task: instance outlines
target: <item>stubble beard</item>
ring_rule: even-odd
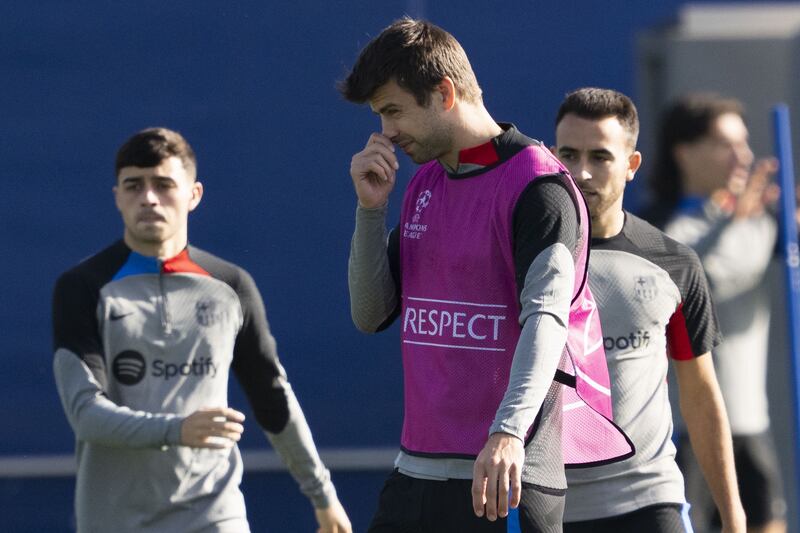
[[[413,143],[419,148],[418,152],[409,155],[416,164],[423,164],[442,157],[453,151],[453,137],[452,130],[449,126],[440,123],[431,127],[429,132],[425,136],[418,139],[413,139]]]

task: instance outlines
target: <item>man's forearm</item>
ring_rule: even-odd
[[[552,315],[541,313],[528,318],[523,328],[512,365],[508,387],[490,430],[490,434],[500,432],[511,434],[524,441],[527,432],[539,411],[551,385],[567,339],[566,328]]]
[[[523,328],[515,351],[507,389],[489,433],[502,432],[512,434],[524,440],[526,432],[533,422],[550,387],[567,340],[569,311],[574,281],[574,266],[570,252],[564,245],[556,244],[541,252],[534,260],[529,268],[521,294],[522,309],[520,317]]]
[[[722,397],[715,377],[711,376],[698,382],[680,392],[681,411],[686,424],[693,450],[703,473],[724,524],[730,524],[742,511],[733,456],[731,433]],[[681,384],[682,390],[687,388],[685,384]]]
[[[289,471],[298,484],[302,493],[310,499],[314,507],[319,509],[329,507],[333,501],[337,501],[336,492],[330,478],[330,473],[320,459],[309,428],[304,415],[290,386],[286,384],[286,391],[289,413],[289,419],[285,427],[278,433],[265,432],[268,439],[287,467]]]
[[[180,441],[180,431],[183,418],[178,415],[136,411],[116,404],[104,396],[85,364],[75,354],[59,348],[54,357],[54,374],[60,398],[66,414],[76,436],[80,440],[110,446],[132,448],[155,448],[165,445],[178,445]]]
[[[394,281],[392,277],[387,254],[387,233],[385,221],[387,206],[371,209],[358,207],[356,213],[356,224],[351,246],[348,268],[348,280],[352,319],[358,329],[367,333],[375,332],[387,320],[397,307],[398,303]]]

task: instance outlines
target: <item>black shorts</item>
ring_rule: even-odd
[[[564,523],[564,533],[638,533],[642,532],[653,533],[689,533],[693,531],[687,515],[684,511],[684,506],[677,504],[658,504],[645,507],[632,512],[621,515],[593,520]]]
[[[786,508],[776,450],[769,431],[762,434],[733,436],[733,450],[740,495],[747,518],[747,526],[752,527],[763,526],[774,520],[785,520]],[[720,524],[720,518],[699,466],[692,452],[687,436],[681,436],[677,460],[686,481],[686,496],[691,505],[691,518],[697,529],[701,531]]]
[[[500,518],[493,522],[474,514],[471,495],[472,479],[452,479],[444,481],[427,480],[410,477],[395,470],[389,475],[380,494],[378,508],[368,529],[368,533],[506,533],[509,529],[508,519]],[[519,514],[522,533],[561,533],[564,495],[549,495],[524,484]],[[537,513],[537,522],[533,524],[526,522],[529,513]],[[543,521],[554,520],[547,528],[539,529],[537,524]],[[543,518],[542,513],[550,515]]]

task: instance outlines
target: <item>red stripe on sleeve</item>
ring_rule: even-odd
[[[681,303],[675,312],[671,317],[666,329],[667,348],[667,352],[670,357],[677,360],[691,360],[695,355],[693,352],[686,324],[686,320],[682,310],[683,304]]]

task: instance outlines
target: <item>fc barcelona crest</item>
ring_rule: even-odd
[[[656,298],[658,291],[655,279],[653,276],[637,276],[634,280],[634,290],[636,299],[643,301],[651,301]]]
[[[216,301],[212,300],[201,300],[196,303],[195,308],[195,315],[198,323],[205,327],[210,327],[225,319],[226,312],[222,306],[218,306]]]

